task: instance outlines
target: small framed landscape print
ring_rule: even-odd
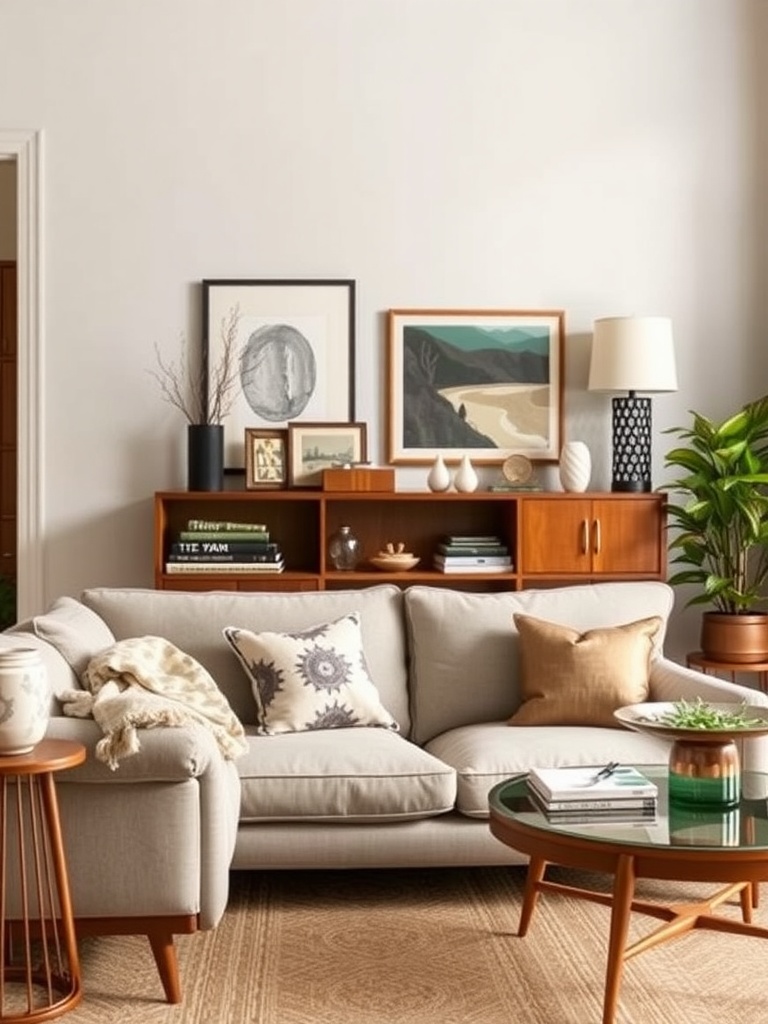
[[[288,457],[287,449],[288,429],[270,429],[246,428],[244,445],[245,455],[245,489],[279,489],[287,486]]]
[[[367,453],[367,435],[365,423],[293,423],[289,425],[288,444],[289,485],[293,487],[313,487],[322,485],[322,471],[327,468],[338,467],[366,461]]]
[[[474,463],[501,463],[512,453],[521,454],[536,462],[556,462],[561,448],[563,378],[564,312],[560,310],[526,311],[390,310],[388,314],[388,461],[393,464],[429,464],[438,456],[457,461],[466,453]]]
[[[242,471],[245,464],[244,435],[245,427],[286,428],[292,421],[350,421],[354,419],[355,288],[354,280],[203,280],[204,373],[209,407],[220,386],[221,367],[226,367],[231,384],[221,421],[224,427],[225,468]]]

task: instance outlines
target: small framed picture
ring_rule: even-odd
[[[330,422],[318,423],[307,423],[299,422],[290,424],[288,428],[288,481],[290,487],[313,487],[322,485],[322,471],[327,468],[340,467],[366,461],[367,441],[366,424],[361,422],[337,423]]]
[[[288,431],[284,429],[272,429],[246,428],[244,445],[245,455],[245,489],[280,489],[287,486],[288,457],[287,453]]]

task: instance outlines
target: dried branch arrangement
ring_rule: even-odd
[[[237,394],[240,359],[235,347],[241,310],[236,305],[221,322],[221,352],[218,362],[208,371],[203,360],[199,366],[194,366],[190,360],[186,336],[182,335],[181,342],[182,347],[180,359],[169,361],[164,359],[156,342],[154,348],[158,368],[148,371],[158,383],[163,400],[182,412],[190,424],[220,424],[230,411]]]

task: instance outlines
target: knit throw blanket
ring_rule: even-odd
[[[119,759],[137,753],[140,747],[136,729],[166,726],[176,727],[199,723],[211,731],[224,757],[231,760],[247,750],[243,727],[207,670],[194,659],[163,638],[146,636],[118,641],[95,656],[88,664],[81,680],[85,689],[67,691],[61,697],[64,713],[71,717],[94,717],[105,736],[96,746],[96,757],[114,770],[119,766]]]

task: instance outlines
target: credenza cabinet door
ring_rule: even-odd
[[[597,498],[529,498],[525,500],[521,528],[521,573],[525,576],[541,574],[554,577],[584,575],[603,578],[615,576],[663,578],[666,563],[664,540],[664,502],[658,494],[645,496],[626,495]]]

